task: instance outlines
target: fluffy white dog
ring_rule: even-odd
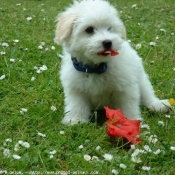
[[[71,125],[79,122],[84,123],[89,122],[89,118],[92,110],[102,108],[105,106],[115,109],[119,108],[123,110],[124,115],[131,119],[135,119],[142,120],[140,109],[140,105],[141,103],[154,111],[160,111],[166,113],[170,107],[168,100],[161,100],[156,97],[152,86],[142,64],[142,60],[126,40],[126,33],[124,25],[120,18],[116,9],[107,2],[102,0],[84,0],[80,2],[75,1],[74,4],[58,15],[57,20],[57,24],[55,42],[63,46],[63,52],[60,76],[64,90],[65,96],[65,115],[62,121],[63,124]]]

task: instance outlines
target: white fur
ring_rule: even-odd
[[[55,40],[57,43],[63,45],[63,56],[60,74],[60,78],[64,89],[65,97],[65,116],[62,121],[63,124],[75,124],[79,122],[84,123],[89,122],[89,118],[92,110],[102,108],[105,106],[115,109],[119,108],[123,110],[125,116],[131,119],[135,119],[142,120],[140,109],[140,105],[141,103],[149,108],[149,109],[157,111],[166,112],[170,109],[170,105],[167,100],[161,100],[156,97],[152,86],[142,64],[142,60],[126,40],[126,35],[125,28],[115,8],[105,1],[101,0],[84,0],[80,2],[74,2],[74,4],[57,16],[57,26]],[[76,57],[78,61],[86,65],[94,65],[103,62],[107,62],[107,71],[101,74],[89,74],[75,70],[71,60],[71,56]],[[105,40],[112,40],[112,49],[119,52],[119,55],[115,56],[100,56],[96,54],[104,49],[102,43]],[[88,34],[85,30],[90,26],[94,27],[94,34]]]

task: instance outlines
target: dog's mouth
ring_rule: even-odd
[[[104,50],[97,53],[99,55],[105,56],[112,55],[110,56],[115,56],[119,54],[117,51],[111,50]]]

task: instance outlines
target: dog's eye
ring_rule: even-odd
[[[108,31],[111,31],[112,28],[110,27],[109,26]]]
[[[93,34],[94,32],[94,28],[92,27],[88,27],[85,31],[89,34]]]

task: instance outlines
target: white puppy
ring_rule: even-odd
[[[154,111],[168,112],[170,105],[167,100],[161,100],[156,97],[152,86],[142,64],[142,60],[126,40],[126,35],[125,28],[115,8],[105,1],[101,0],[84,0],[80,2],[75,1],[73,5],[57,16],[57,24],[55,42],[63,46],[63,55],[60,76],[64,90],[65,96],[65,116],[62,121],[63,124],[75,124],[79,122],[84,123],[89,122],[89,118],[92,110],[103,108],[105,106],[115,109],[119,108],[123,110],[124,115],[131,119],[135,119],[142,120],[139,104],[142,104]]]

